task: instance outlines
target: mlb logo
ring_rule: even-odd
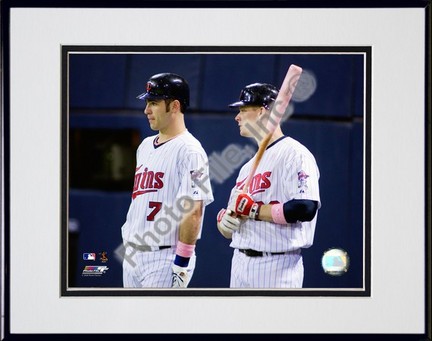
[[[90,260],[95,261],[96,259],[96,254],[94,253],[83,253],[83,260]]]

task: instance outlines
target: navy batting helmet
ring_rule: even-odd
[[[189,105],[189,86],[186,80],[180,76],[176,74],[172,73],[159,73],[151,77],[146,84],[146,92],[141,94],[136,98],[143,100],[177,99],[182,105],[184,111]]]
[[[274,86],[270,84],[264,83],[254,83],[249,85],[248,85],[242,89],[240,94],[239,101],[233,103],[229,105],[229,107],[252,106],[263,106],[269,110],[270,105],[274,102],[277,97],[278,93],[278,89]]]

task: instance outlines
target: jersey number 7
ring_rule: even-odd
[[[160,211],[162,207],[162,203],[161,202],[157,202],[151,201],[149,203],[149,208],[153,210],[150,213],[147,217],[147,221],[154,221],[155,217],[156,214]]]

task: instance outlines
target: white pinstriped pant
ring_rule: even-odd
[[[303,261],[301,253],[291,253],[279,255],[272,255],[257,257],[249,257],[235,248],[233,255],[231,266],[230,288],[301,288],[303,284],[304,270],[303,265]]]
[[[128,288],[168,288],[172,286],[172,266],[175,256],[175,247],[165,249],[157,251],[139,251],[134,249],[130,246],[126,246],[126,254],[131,256],[123,260],[123,287]],[[191,279],[195,268],[196,257],[194,254],[189,261],[188,271]]]

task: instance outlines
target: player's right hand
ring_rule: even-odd
[[[242,222],[240,218],[238,217],[230,216],[233,212],[229,209],[222,208],[219,212],[217,216],[217,224],[220,231],[226,236],[223,232],[224,232],[230,236],[234,232],[239,230],[240,228],[241,222]]]
[[[260,206],[254,200],[249,194],[237,191],[236,191],[234,195],[232,200],[234,204],[234,208],[233,211],[238,215],[245,216],[252,219],[257,219]]]
[[[187,268],[184,268],[174,264],[172,264],[172,287],[175,288],[185,288],[188,286],[190,279],[189,272],[188,274]]]

